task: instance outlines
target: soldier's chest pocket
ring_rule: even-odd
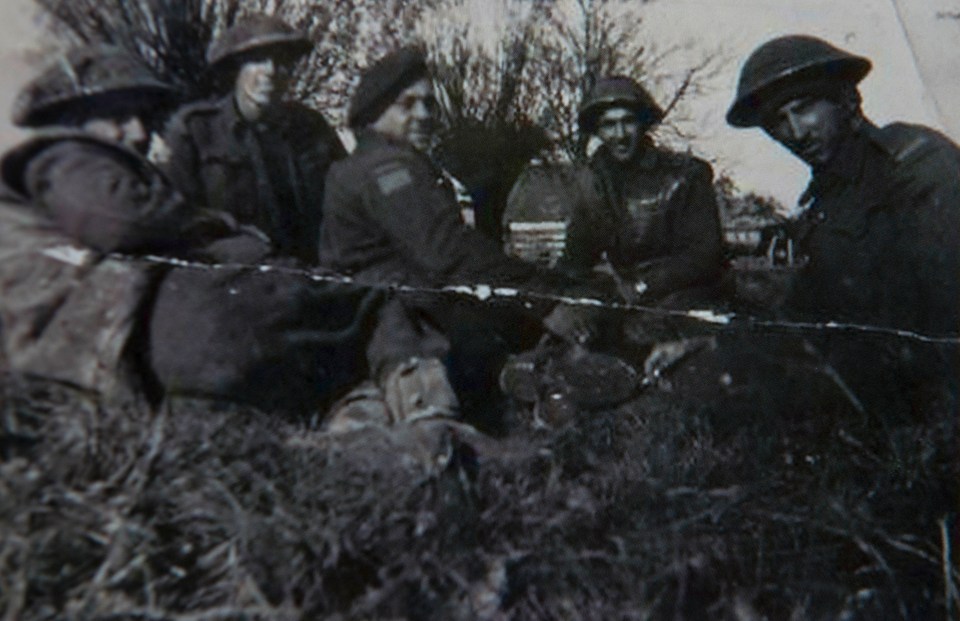
[[[216,150],[211,150],[202,154],[200,160],[200,170],[196,172],[200,176],[212,207],[221,208],[230,208],[225,203],[238,196],[247,198],[256,190],[253,184],[254,174],[248,158],[239,153]]]
[[[660,234],[665,231],[667,226],[666,219],[667,211],[663,204],[663,199],[659,195],[646,197],[630,197],[625,200],[625,204],[629,217],[628,227],[633,237],[645,237]]]

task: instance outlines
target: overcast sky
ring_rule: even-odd
[[[875,68],[862,84],[865,112],[880,124],[898,120],[929,124],[960,140],[960,20],[938,19],[938,14],[960,13],[960,0],[657,0],[645,7],[646,27],[641,34],[660,47],[678,44],[686,50],[671,57],[679,72],[706,52],[720,51],[727,61],[706,95],[689,104],[699,126],[693,148],[697,154],[713,162],[718,170],[730,173],[741,188],[771,194],[790,205],[806,185],[807,170],[758,130],[733,130],[722,121],[735,87],[739,66],[753,48],[774,36],[793,33],[814,34],[872,59]],[[31,0],[0,0],[0,119],[0,147],[6,147],[21,137],[9,124],[10,105],[18,89],[35,71],[26,52],[37,38]],[[477,13],[484,15],[485,0],[478,0]]]

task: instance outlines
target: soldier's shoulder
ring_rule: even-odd
[[[322,112],[296,101],[281,102],[278,116],[281,120],[280,132],[295,145],[300,145],[304,148],[319,141],[328,145],[334,145],[333,149],[337,152],[335,159],[342,157],[345,152],[341,140],[333,126]]]
[[[171,116],[166,125],[166,132],[187,131],[199,124],[210,124],[224,112],[224,104],[223,99],[203,99],[187,103],[178,108]]]
[[[420,171],[430,166],[429,158],[405,143],[382,139],[371,139],[363,137],[358,141],[358,146],[351,157],[361,161],[374,173],[381,169],[406,168],[411,170]]]
[[[705,160],[694,155],[688,151],[679,151],[657,147],[658,165],[689,177],[705,176],[709,178],[713,177],[713,170],[711,164]]]
[[[190,102],[183,105],[176,110],[172,118],[177,119],[188,119],[198,117],[212,116],[221,112],[223,105],[222,99],[209,98]]]
[[[877,143],[898,163],[904,163],[932,157],[945,156],[954,159],[960,158],[960,148],[943,134],[931,128],[922,125],[898,122],[887,125],[877,130],[874,135]]]
[[[330,178],[335,183],[344,183],[357,188],[377,189],[385,196],[418,182],[424,176],[425,164],[417,153],[395,144],[377,141],[371,144],[361,142],[356,150],[347,157],[331,164]]]

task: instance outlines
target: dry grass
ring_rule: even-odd
[[[873,430],[840,417],[816,428],[758,417],[733,425],[718,411],[650,393],[614,411],[586,414],[562,429],[519,433],[495,442],[456,428],[414,428],[393,434],[361,433],[330,440],[293,421],[274,420],[253,410],[212,408],[202,403],[182,403],[158,413],[103,409],[92,400],[64,389],[7,377],[2,382],[0,489],[0,613],[3,619],[163,619],[180,620],[289,619],[890,619],[941,618],[956,612],[957,552],[944,552],[945,542],[957,541],[957,438],[954,419]]]

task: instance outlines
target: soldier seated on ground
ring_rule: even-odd
[[[960,147],[927,127],[898,123],[878,128],[863,115],[858,84],[871,69],[871,62],[814,37],[793,35],[774,39],[758,47],[743,65],[735,99],[727,114],[728,123],[737,127],[759,127],[810,167],[813,179],[801,198],[802,214],[786,228],[796,255],[802,264],[781,311],[788,316],[823,322],[838,321],[945,336],[957,335],[960,314]],[[935,346],[915,340],[854,333],[814,335],[810,338],[869,410],[879,412],[918,411],[945,397],[956,404],[957,346]]]
[[[640,85],[626,76],[600,78],[583,103],[579,113],[580,132],[598,137],[601,143],[590,160],[589,172],[576,187],[577,195],[569,222],[561,268],[584,274],[601,266],[611,274],[626,302],[680,308],[716,298],[722,261],[720,224],[710,165],[701,159],[657,148],[647,134],[663,119],[664,112]]]
[[[722,263],[722,236],[710,164],[690,155],[675,153],[655,146],[649,134],[662,120],[664,111],[636,81],[623,76],[601,78],[584,99],[579,114],[580,132],[600,143],[587,166],[530,168],[511,193],[508,211],[520,218],[526,212],[540,212],[556,224],[567,224],[556,267],[576,276],[605,280],[621,303],[666,309],[703,308],[718,302]],[[624,356],[638,365],[655,342],[682,337],[664,313],[632,313],[625,314],[605,313],[594,348]]]
[[[320,264],[372,286],[406,285],[412,288],[434,290],[445,285],[482,283],[539,291],[552,284],[571,286],[573,281],[540,271],[528,263],[505,256],[497,243],[464,226],[455,196],[425,152],[431,145],[434,117],[434,98],[425,60],[420,52],[406,48],[386,56],[364,72],[350,107],[349,120],[359,143],[354,154],[330,167],[320,241]],[[381,391],[389,409],[378,410],[380,419],[409,420],[425,417],[457,417],[461,409],[495,401],[497,371],[513,343],[504,343],[489,305],[453,303],[430,293],[392,293],[381,309],[365,350],[376,386],[367,386],[370,395]],[[585,328],[564,323],[564,311],[556,311],[550,324],[563,333]],[[350,409],[333,413],[332,426],[349,426]]]
[[[152,273],[142,266],[112,258],[107,253],[169,252],[184,246],[190,221],[187,205],[154,166],[143,157],[151,121],[168,107],[176,91],[125,52],[110,46],[75,48],[30,83],[18,94],[13,113],[14,124],[40,130],[5,155],[2,162],[3,181],[16,194],[15,205],[3,205],[0,229],[0,319],[3,325],[3,343],[11,370],[60,381],[122,401],[139,395],[143,377],[133,341],[143,319],[142,306],[154,279]]]
[[[266,410],[313,415],[364,371],[357,341],[364,330],[366,313],[377,304],[376,294],[362,288],[315,280],[302,269],[316,264],[318,235],[326,172],[330,163],[346,154],[338,138],[321,114],[293,101],[283,101],[295,63],[313,48],[308,38],[276,17],[258,14],[239,21],[211,43],[207,54],[208,70],[222,88],[217,98],[185,105],[172,119],[163,135],[169,154],[161,165],[184,194],[198,206],[224,213],[237,225],[227,234],[196,250],[193,256],[200,261],[236,265],[213,270],[174,267],[158,287],[149,333],[151,366],[168,394],[176,398],[201,398],[254,404]]]
[[[320,113],[292,101],[284,101],[294,64],[314,47],[307,37],[273,16],[254,15],[237,23],[212,42],[207,54],[208,71],[221,87],[221,92],[211,100],[187,104],[171,121],[163,137],[170,154],[162,165],[180,191],[196,205],[228,212],[241,224],[256,227],[269,241],[274,254],[294,257],[307,264],[315,263],[326,172],[331,162],[346,155],[337,135]]]

